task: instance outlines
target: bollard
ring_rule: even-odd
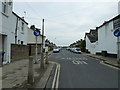
[[[28,81],[27,79],[29,85],[30,83],[32,85],[34,83],[34,79],[33,68],[33,56],[29,56],[29,60],[28,73]]]
[[[44,63],[48,64],[48,52],[46,52],[46,62]]]

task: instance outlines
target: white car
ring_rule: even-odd
[[[81,54],[81,52],[80,48],[72,48],[71,51],[75,53]]]
[[[57,48],[58,49],[53,49],[53,53],[57,53],[61,50]]]

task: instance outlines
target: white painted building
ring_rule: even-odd
[[[86,33],[85,38],[86,44],[86,48],[87,52],[91,53],[92,54],[96,54],[97,44],[98,43],[97,40],[98,40],[97,29],[93,30],[89,30],[91,31],[88,33]]]
[[[103,53],[106,53],[107,56],[116,57],[117,57],[118,51],[118,42],[117,37],[115,37],[113,33],[114,33],[114,30],[120,27],[120,15],[119,15],[115,17],[110,20],[105,22],[101,25],[98,27],[97,26],[98,34],[98,40],[97,40],[94,42],[92,42],[92,40],[94,41],[94,36],[91,35],[91,33],[86,33],[85,39],[86,41],[86,48],[88,51],[89,52],[92,54],[102,54],[103,56]]]
[[[36,45],[36,36],[33,34],[34,32],[35,31],[29,28],[28,29],[28,35],[27,39],[28,37],[27,44],[30,45]],[[41,35],[37,37],[37,44],[41,46],[42,42],[42,35]],[[43,45],[44,43],[43,48],[45,48],[46,51],[47,47],[45,47],[45,40],[46,36],[44,36]]]
[[[113,24],[113,20],[111,20],[107,22],[102,25],[98,28],[98,48],[96,52],[100,52],[101,53],[103,51],[107,51],[108,54],[117,54],[117,38],[113,35],[114,29]]]
[[[27,40],[28,44],[35,44],[36,42],[36,38],[33,33],[35,31],[29,28],[28,29],[28,38],[27,36],[28,40],[28,42]],[[38,44],[41,44],[42,42],[42,36],[38,36],[37,39]],[[44,41],[45,43],[45,40]]]
[[[118,14],[120,14],[120,0],[118,3]]]
[[[5,51],[4,57],[4,61],[3,63],[5,64],[9,62],[10,64],[11,60],[11,44],[22,44],[27,45],[27,27],[28,23],[22,18],[20,17],[12,11],[13,6],[13,2],[7,2],[3,1],[2,3],[0,0],[0,20],[1,18],[0,23],[0,29],[1,27],[0,31],[1,29],[0,34],[0,38],[2,41],[2,45],[1,44],[0,46],[2,46],[2,52],[3,51]]]

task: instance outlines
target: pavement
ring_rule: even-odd
[[[95,58],[96,58],[103,61],[103,63],[110,65],[114,67],[120,68],[120,64],[118,63],[117,58],[106,57],[99,55],[91,54],[82,52],[82,54]]]
[[[46,84],[51,72],[54,65],[55,64],[50,62],[47,64],[45,64],[45,69],[40,69],[40,62],[37,62],[39,63],[33,65],[34,80],[34,84],[32,85],[27,84],[28,72],[28,67],[29,59],[22,59],[24,60],[15,61],[11,63],[7,64],[2,67],[0,67],[0,83],[2,83],[0,87],[0,89],[1,90],[1,88],[31,88],[39,82],[39,80],[43,80],[41,81],[40,81],[42,85],[38,88],[44,88]],[[49,52],[49,55],[53,54],[51,53],[53,52]],[[44,79],[44,80],[41,79],[45,78]]]
[[[40,63],[34,64],[34,82],[35,82],[33,86],[29,86],[26,82],[27,82],[28,70],[28,64],[29,60],[28,59],[24,59],[22,60],[16,61],[9,64],[3,66],[2,69],[0,66],[0,83],[2,83],[0,87],[0,89],[3,88],[29,88],[27,87],[32,88],[45,88],[47,84],[48,81],[49,83],[49,79],[51,75],[51,73],[53,69],[55,64],[57,65],[57,64],[50,61],[49,60],[49,64],[45,65],[45,69],[43,70],[40,69]],[[117,67],[119,67],[119,66],[116,59],[114,58],[105,57],[101,56],[95,55],[85,53],[81,53],[83,54],[91,57],[97,58],[103,61],[104,61],[104,63]],[[49,54],[50,56],[52,52],[50,52]],[[54,84],[53,82],[52,86]],[[54,75],[53,76],[54,78]]]

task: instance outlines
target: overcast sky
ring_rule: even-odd
[[[89,32],[91,28],[92,29],[98,26],[99,26],[105,21],[109,20],[118,15],[118,0],[108,0],[105,2],[101,0],[102,1],[97,1],[97,2],[93,0],[92,1],[84,0],[80,0],[80,2],[73,0],[77,2],[75,2],[66,0],[66,3],[65,0],[62,2],[55,2],[54,0],[49,2],[46,0],[44,2],[35,0],[30,2],[31,1],[23,0],[26,2],[20,1],[22,2],[18,2],[18,0],[13,0],[17,2],[14,3],[14,10],[20,17],[24,16],[26,20],[29,24],[29,26],[34,24],[36,27],[41,28],[41,22],[44,17],[45,21],[45,34],[49,40],[53,42],[58,45],[69,45],[75,41],[77,40],[84,39],[85,33],[85,32]],[[26,14],[24,12],[25,10]]]

